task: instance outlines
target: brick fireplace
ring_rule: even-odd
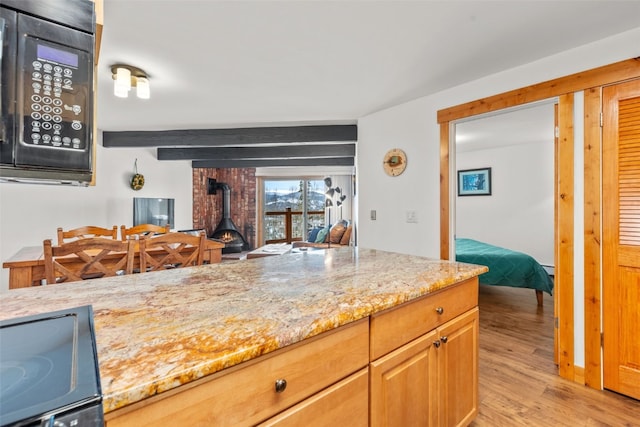
[[[210,237],[223,217],[223,197],[208,194],[207,188],[208,178],[228,184],[231,190],[229,210],[234,223],[249,245],[251,249],[256,248],[256,185],[255,168],[237,168],[225,169],[203,168],[194,168],[192,173],[193,181],[193,228],[204,228]]]

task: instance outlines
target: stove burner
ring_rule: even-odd
[[[49,389],[41,386],[47,381],[47,377],[52,373],[54,365],[50,359],[45,357],[37,356],[30,359],[22,361],[13,361],[3,362],[0,371],[0,395],[2,398],[2,411],[11,411],[17,409],[18,405],[23,405],[26,401],[33,400],[34,396],[38,395],[38,398],[47,399],[43,394],[51,394]]]
[[[0,426],[21,425],[40,420],[61,420],[67,417],[78,420],[83,416],[98,422],[85,425],[103,425],[100,387],[90,306],[73,309],[0,322],[0,399],[1,403]],[[92,413],[82,412],[90,408]]]

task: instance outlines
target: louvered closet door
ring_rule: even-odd
[[[638,332],[640,325],[640,81],[636,80],[603,89],[603,283],[602,287],[604,350],[604,387],[640,400],[640,336]]]

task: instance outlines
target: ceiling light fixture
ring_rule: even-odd
[[[137,97],[143,99],[150,99],[150,91],[149,78],[145,71],[136,67],[124,64],[115,64],[111,66],[112,77],[114,81],[114,95],[118,97],[124,98],[128,97],[128,94],[132,87],[136,88]]]

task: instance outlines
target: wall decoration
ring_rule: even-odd
[[[397,176],[403,173],[406,168],[407,164],[407,157],[404,151],[400,149],[395,148],[388,151],[385,155],[383,161],[383,167],[386,173],[390,176]]]
[[[458,196],[484,196],[491,195],[491,168],[482,168],[476,169],[462,170],[458,171]]]
[[[331,217],[331,209],[334,205],[335,200],[335,205],[338,210],[341,220],[342,218],[342,205],[346,198],[347,198],[346,194],[343,194],[342,189],[337,186],[333,187],[332,177],[328,177],[323,180],[327,189],[325,193],[325,207],[328,212],[328,222],[330,225]]]
[[[137,164],[137,158],[134,163],[134,174],[132,177],[131,184],[131,188],[137,191],[143,188],[144,184],[145,184],[145,180],[143,175],[138,173]]]

